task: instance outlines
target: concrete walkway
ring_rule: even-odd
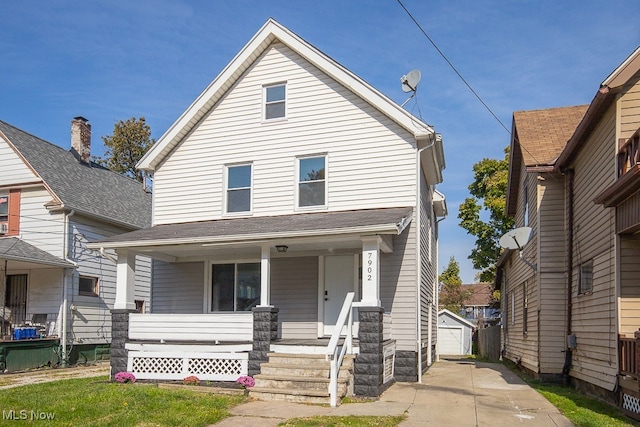
[[[337,408],[281,402],[251,401],[231,409],[232,416],[218,423],[217,427],[266,427],[275,426],[289,418],[306,417],[318,415],[340,416],[355,415],[407,415],[407,419],[401,423],[401,427],[427,426],[488,427],[514,426],[518,425],[540,427],[574,426],[560,412],[543,397],[501,364],[490,364],[464,360],[438,361],[424,374],[422,383],[398,383],[389,388],[377,402],[343,404]]]

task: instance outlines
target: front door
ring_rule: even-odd
[[[341,309],[347,293],[355,290],[355,276],[354,255],[324,256],[324,289],[323,332],[325,336],[332,334]]]

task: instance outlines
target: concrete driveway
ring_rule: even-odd
[[[350,415],[407,415],[407,419],[401,423],[401,427],[428,426],[483,427],[520,426],[544,427],[573,426],[554,406],[505,367],[497,363],[484,363],[462,359],[458,360],[445,360],[437,362],[424,374],[422,383],[396,383],[385,392],[378,401],[373,402],[344,404],[337,408],[272,401],[265,402],[254,401],[237,406],[231,410],[233,416],[218,423],[218,427],[232,426],[237,427],[247,426],[258,427],[275,426],[288,418],[321,415],[345,416]]]

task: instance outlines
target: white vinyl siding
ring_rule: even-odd
[[[39,181],[39,179],[25,163],[7,143],[0,136],[0,171],[3,171],[0,175],[0,186]]]
[[[27,188],[21,190],[20,205],[20,238],[46,252],[60,258],[64,258],[63,244],[64,246],[64,215],[61,213],[51,213],[43,206],[52,200],[51,194],[43,188]]]
[[[278,319],[281,327],[281,338],[286,339],[315,339],[318,334],[318,257],[290,258],[274,258],[271,262],[271,303],[279,309]]]
[[[172,313],[199,314],[203,313],[204,283],[205,271],[203,262],[169,263],[153,260],[152,313]]]
[[[392,317],[392,337],[396,340],[397,350],[406,351],[417,351],[416,343],[417,339],[416,327],[417,317],[417,304],[416,267],[417,263],[416,254],[415,222],[412,221],[409,227],[399,236],[394,236],[393,243],[394,253],[381,253],[380,258],[380,298],[386,313],[390,313]]]
[[[253,161],[253,216],[292,214],[295,206],[295,157],[329,152],[331,170],[330,185],[326,203],[330,211],[383,207],[415,206],[415,140],[412,135],[282,44],[277,43],[267,50],[196,128],[189,134],[156,171],[154,177],[154,224],[220,219],[223,211],[224,164]],[[277,79],[287,79],[287,120],[263,122],[262,117],[262,84]]]

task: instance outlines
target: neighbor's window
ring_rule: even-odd
[[[8,214],[9,198],[7,194],[0,194],[0,223],[4,223],[8,222]]]
[[[211,311],[232,311],[239,312],[248,311],[257,306],[260,301],[261,263],[231,263],[229,264],[214,264],[212,268]]]
[[[264,118],[267,120],[278,118],[284,118],[286,115],[286,84],[282,83],[264,87],[264,98],[265,102],[264,107]]]
[[[99,292],[98,283],[98,278],[89,276],[79,276],[79,295],[92,296],[98,296]]]
[[[526,335],[528,331],[528,296],[527,283],[525,282],[523,286],[523,334]]]
[[[135,304],[135,311],[138,313],[144,313],[145,311],[145,301],[143,300],[134,300]]]
[[[249,212],[251,209],[251,195],[252,173],[252,164],[247,165],[228,166],[227,171],[226,212],[230,213],[239,212]]]
[[[524,225],[525,227],[529,225],[529,202],[528,185],[526,184],[525,183],[523,191],[524,197],[523,204],[524,202]]]
[[[324,206],[326,203],[326,156],[311,157],[298,158],[298,206],[303,207]]]
[[[583,294],[591,292],[593,287],[593,261],[588,261],[581,264],[579,272],[579,294]]]

